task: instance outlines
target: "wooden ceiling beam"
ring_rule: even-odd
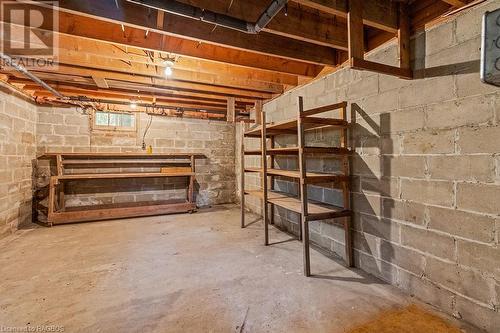
[[[199,101],[186,99],[168,98],[152,95],[139,94],[135,95],[131,94],[111,92],[85,91],[83,95],[81,90],[68,88],[60,88],[58,91],[62,93],[66,96],[79,97],[83,97],[93,99],[110,99],[120,101],[131,101],[132,99],[137,100],[142,103],[155,103],[159,105],[169,103],[179,103],[192,106],[190,107],[213,108],[224,109],[227,105],[227,100],[223,100],[216,102]],[[53,95],[43,90],[39,87],[26,86],[23,89],[32,93],[37,96],[50,97]],[[235,103],[236,110],[244,111],[247,107],[244,105]]]
[[[108,89],[102,89],[82,84],[68,83],[57,81],[49,81],[45,81],[55,89],[62,92],[67,91],[74,91],[81,95],[85,95],[87,93],[95,93],[112,96],[112,94],[145,97],[170,98],[189,101],[197,101],[213,103],[226,103],[227,98],[223,96],[216,96],[207,94],[176,91],[168,92],[152,92],[144,90],[140,92],[133,90],[122,89],[111,87]],[[15,84],[23,84],[25,90],[30,91],[40,90],[40,86],[27,79],[15,78],[10,78],[8,83]],[[244,107],[255,103],[255,99],[246,99],[236,98],[236,104]]]
[[[368,1],[363,1],[363,12],[362,10],[363,23],[368,26],[393,33],[397,33],[398,23],[398,11],[397,2],[389,0],[372,0]],[[348,9],[349,9],[348,0],[292,0],[292,1],[305,6],[316,9],[320,11],[345,18],[347,17]]]
[[[467,1],[463,0],[441,0],[444,2],[455,7],[461,7],[466,5],[467,3]]]
[[[105,78],[96,76],[92,76],[92,78],[96,84],[97,87],[102,88],[109,88],[108,84],[107,83]]]
[[[77,83],[94,84],[92,76],[96,76],[105,77],[109,87],[119,85],[121,81],[121,87],[127,87],[127,83],[135,87],[129,89],[139,90],[145,86],[152,86],[164,90],[175,90],[189,92],[198,92],[222,96],[244,97],[258,99],[268,99],[272,98],[272,94],[264,92],[224,87],[194,83],[189,83],[129,74],[90,69],[64,65],[59,65],[56,74],[51,69],[41,68],[31,71],[36,75],[45,80],[64,80]],[[12,72],[11,74],[18,77],[21,75],[16,72]]]
[[[154,105],[161,106],[169,106],[177,108],[195,108],[210,111],[223,111],[227,108],[227,104],[218,105],[192,102],[188,102],[173,100],[163,100],[157,99]],[[130,103],[131,99],[127,96],[107,98],[108,97],[97,95],[90,94],[92,95],[86,96],[89,100],[106,101],[102,103],[112,104],[112,102],[119,102],[123,104]],[[53,95],[46,91],[37,90],[33,92],[33,96],[43,98],[53,98]],[[153,104],[153,99],[136,99],[138,104]],[[79,98],[83,96],[77,94],[73,92],[66,92],[65,95],[69,97]],[[81,101],[86,101],[86,99],[82,99]]]
[[[107,58],[101,58],[93,56],[88,57],[76,54],[66,53],[61,52],[58,56],[58,63],[62,65],[71,66],[76,63],[82,68],[110,71],[121,73],[136,73],[137,75],[150,77],[160,79],[165,79],[164,67],[146,65],[132,62],[126,63],[120,60],[116,60]],[[280,94],[284,92],[283,85],[280,84],[242,79],[236,77],[220,76],[213,74],[199,73],[192,71],[188,71],[178,68],[174,68],[172,76],[168,77],[168,81],[180,81],[188,83],[198,83],[202,84],[259,91],[275,94]]]
[[[250,88],[228,87],[216,85],[167,79],[160,75],[156,76],[142,75],[141,72],[132,72],[126,73],[100,69],[95,69],[70,65],[59,64],[57,67],[57,73],[60,74],[75,76],[83,76],[90,77],[97,76],[105,78],[108,80],[115,80],[139,83],[165,87],[165,89],[177,89],[187,91],[192,91],[211,92],[229,96],[243,96],[260,98],[265,99],[270,98],[274,92],[254,90]],[[42,72],[50,75],[53,71],[49,68],[37,68],[33,73]]]
[[[160,31],[157,27],[157,22],[156,18],[158,11],[122,0],[117,0],[118,9],[114,1],[106,0],[62,0],[57,3],[61,10],[102,20],[106,20],[125,25],[147,29],[159,33],[192,40],[254,52],[264,55],[281,57],[286,59],[306,62],[319,65],[336,65],[335,49],[263,32],[256,35],[244,33],[231,29],[216,27],[212,24],[166,13],[164,15],[164,25]],[[59,18],[61,26],[70,25],[73,30],[85,29],[80,17],[76,17],[69,22],[62,13]],[[144,39],[144,33],[140,38]]]
[[[74,64],[84,61],[86,63],[108,66],[109,62],[125,65],[137,63],[151,67],[158,66],[164,66],[165,59],[171,56],[175,56],[176,60],[174,68],[183,72],[195,72],[201,75],[206,74],[211,74],[210,78],[215,77],[237,79],[243,81],[277,84],[281,84],[294,86],[298,85],[298,77],[295,75],[272,72],[266,70],[250,69],[238,66],[199,59],[177,56],[166,52],[150,51],[142,49],[117,45],[111,43],[60,34],[58,34],[58,60],[66,64],[69,60]],[[16,29],[17,27],[11,25],[11,29]]]
[[[270,33],[316,44],[335,48],[346,51],[347,49],[347,32],[345,22],[340,22],[335,16],[327,14],[322,14],[316,11],[307,10],[293,3],[289,3],[287,11],[281,10],[263,30]],[[256,22],[264,10],[269,4],[269,0],[253,0],[239,1],[233,2],[229,7],[227,0],[177,0],[180,2],[231,16],[243,20],[250,22]]]
[[[122,30],[120,25],[106,21],[98,20],[69,13],[60,12],[60,20],[59,33],[71,36],[112,43],[124,47],[132,47],[152,51],[167,52],[182,56],[216,62],[221,64],[239,66],[245,69],[255,69],[268,71],[272,73],[280,73],[311,77],[317,76],[321,71],[323,66],[272,56],[263,56],[257,53],[234,49],[181,38],[153,32],[149,32],[147,37],[143,28],[126,27],[125,34]],[[47,30],[42,26],[40,30]]]

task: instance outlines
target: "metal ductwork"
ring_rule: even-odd
[[[250,34],[258,34],[279,12],[287,4],[288,0],[273,0],[255,23],[245,21],[237,18],[207,10],[194,6],[173,0],[128,0],[126,1],[163,11],[168,13],[218,25],[227,28]]]
[[[0,53],[0,57],[4,62],[5,60],[5,64],[13,68],[44,88],[59,98],[63,99],[67,98],[39,78],[30,72],[23,66],[17,63],[9,56],[1,52]]]

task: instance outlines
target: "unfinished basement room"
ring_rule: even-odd
[[[500,333],[500,0],[62,0],[56,1],[0,0],[0,332],[306,333]]]

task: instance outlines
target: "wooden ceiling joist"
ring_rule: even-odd
[[[208,94],[224,96],[247,97],[258,99],[268,99],[272,97],[271,93],[248,90],[193,83],[188,83],[177,81],[172,81],[160,78],[153,78],[145,76],[113,72],[63,65],[59,65],[57,75],[49,69],[41,68],[31,71],[42,79],[49,80],[54,77],[58,77],[58,81],[65,81],[70,82],[74,80],[78,82],[94,84],[91,76],[104,76],[109,86],[113,87],[115,83],[121,82],[125,84],[129,83],[134,84],[146,85],[158,87],[167,90],[171,90],[191,92],[204,92]],[[11,74],[18,77],[23,75],[13,72]]]
[[[164,24],[161,30],[157,28],[157,15],[158,11],[122,0],[113,1],[109,0],[61,0],[58,7],[63,11],[67,11],[97,19],[110,21],[119,24],[146,29],[171,36],[194,40],[237,49],[250,51],[264,55],[273,56],[320,65],[336,65],[335,50],[331,48],[264,32],[255,35],[242,33],[231,29],[215,27],[211,24],[167,13],[164,14]],[[62,13],[59,17],[60,25],[70,24],[75,29],[81,28],[84,20],[79,16],[74,16],[70,22],[67,16]],[[141,36],[144,40],[144,31]]]
[[[109,89],[102,89],[82,84],[67,84],[54,81],[45,81],[51,86],[58,91],[63,92],[73,92],[76,94],[83,96],[87,94],[95,96],[100,96],[110,98],[114,95],[142,98],[149,98],[153,97],[189,101],[216,103],[222,104],[226,103],[227,97],[210,95],[205,94],[176,91],[169,92],[164,89],[161,93],[157,92],[148,92],[146,88],[142,91],[122,89],[110,87]],[[17,78],[10,78],[9,81],[12,84],[16,84],[23,85],[23,89],[26,91],[39,91],[41,87],[27,79]],[[248,99],[235,98],[238,107],[245,108],[250,105],[254,105],[254,100]]]
[[[88,61],[92,61],[97,58],[120,60],[125,63],[139,63],[154,66],[164,66],[164,61],[169,56],[169,52],[150,51],[138,48],[113,44],[96,40],[91,40],[62,34],[58,34],[60,55],[64,54],[73,57],[82,57]],[[279,73],[266,70],[252,69],[234,65],[181,56],[175,61],[175,69],[183,70],[201,73],[214,74],[221,76],[231,76],[250,80],[290,85],[298,85],[298,79],[296,75],[291,74]]]
[[[130,46],[151,51],[167,52],[188,57],[214,61],[219,63],[236,65],[251,69],[255,68],[273,72],[297,75],[308,77],[314,77],[321,72],[322,66],[300,61],[296,61],[280,57],[266,56],[257,53],[229,48],[153,32],[149,32],[146,39],[144,28],[127,27],[124,34],[120,24],[62,12],[60,18],[59,33],[67,35],[74,36],[121,45],[125,47]],[[40,30],[48,30],[43,25]]]
[[[388,0],[372,0],[368,1],[363,1],[362,11],[363,23],[368,26],[393,33],[397,33],[398,21],[397,1]],[[349,0],[292,0],[292,1],[305,6],[316,9],[320,11],[345,18],[346,18],[349,11]]]
[[[446,3],[451,5],[455,7],[461,7],[467,4],[467,1],[463,0],[441,0],[444,1]]]
[[[107,83],[105,78],[96,76],[92,76],[92,78],[96,84],[97,87],[102,88],[109,88],[109,85]]]
[[[346,51],[347,49],[347,34],[344,19],[340,22],[335,16],[327,14],[322,14],[317,11],[306,10],[294,3],[289,3],[286,10],[280,11],[273,19],[263,30],[270,33],[308,42],[319,45],[327,46]],[[269,4],[269,0],[257,0],[235,1],[229,6],[227,0],[200,0],[196,1],[188,0],[177,0],[179,2],[200,7],[214,12],[223,13],[232,17],[249,22],[256,22],[261,15],[263,11]]]

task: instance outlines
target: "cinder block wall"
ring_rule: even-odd
[[[152,145],[154,153],[167,152],[185,152],[202,153],[207,156],[207,160],[197,160],[197,169],[196,202],[200,206],[235,202],[235,176],[234,172],[235,142],[234,125],[220,121],[212,121],[154,116],[145,140],[147,145]],[[88,116],[74,108],[63,108],[41,107],[37,109],[39,115],[36,130],[38,155],[49,152],[144,152],[141,148],[143,135],[150,118],[147,114],[137,114],[137,131],[126,133],[92,130]],[[165,180],[156,179],[133,182],[127,181],[119,183],[114,179],[112,188],[110,182],[102,181],[69,184],[68,188],[67,205],[72,206],[114,203],[132,201],[165,200],[175,198],[183,198],[185,194],[185,178]],[[42,184],[47,182],[49,172],[46,162],[41,161],[38,168],[37,178]],[[120,185],[120,191],[116,192],[116,185]]]
[[[31,221],[32,203],[32,164],[36,157],[35,136],[36,118],[37,120],[36,106],[24,100],[3,86],[0,86],[0,238],[12,233],[20,226]]]
[[[306,109],[346,100],[351,104],[355,153],[352,162],[353,176],[354,241],[356,266],[455,316],[491,332],[500,331],[500,115],[500,89],[480,83],[479,73],[481,16],[485,11],[499,8],[500,1],[487,1],[415,36],[412,45],[417,79],[409,81],[373,73],[344,69],[292,91],[266,104],[264,108],[270,121],[284,120],[295,116],[297,111],[297,96],[304,96]],[[324,249],[344,256],[342,228],[321,222],[311,224],[312,240]],[[275,222],[290,232],[298,233],[298,215],[276,208]],[[338,192],[331,189],[309,187],[309,194],[312,199],[341,204],[342,199]],[[397,65],[398,53],[394,44],[370,55],[371,60]],[[315,131],[308,134],[307,140],[310,145],[338,142],[338,132]],[[339,167],[332,161],[312,156],[307,163],[309,170],[328,171]],[[276,185],[279,190],[297,194],[297,186],[280,179]],[[278,167],[297,168],[296,159],[279,159]],[[247,174],[248,187],[259,186],[259,178]],[[260,212],[260,202],[249,198],[250,208]],[[281,145],[295,144],[292,139],[285,138]],[[246,140],[250,147],[257,143]],[[248,163],[260,163],[254,159]]]

